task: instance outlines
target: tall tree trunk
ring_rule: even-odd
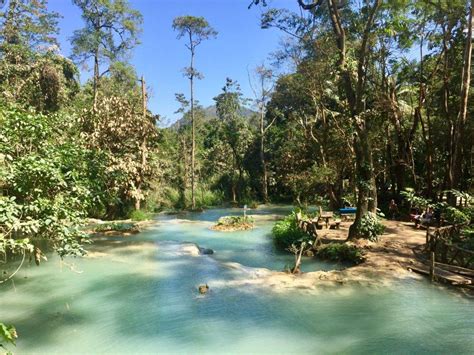
[[[140,151],[141,153],[141,160],[140,175],[137,182],[137,196],[135,200],[135,210],[140,210],[141,206],[142,186],[147,162],[147,131],[148,127],[146,107],[146,89],[144,77],[142,76],[140,80],[141,84],[142,102],[143,127],[143,134]]]
[[[180,208],[185,209],[186,207],[186,193],[188,178],[188,161],[187,146],[186,137],[184,133],[181,141],[181,145],[182,151],[181,150],[182,158],[178,165],[179,169],[178,173],[179,175],[179,202]]]
[[[474,4],[474,0],[471,0],[471,2],[468,19],[468,24],[465,48],[464,53],[464,62],[462,74],[462,80],[460,98],[460,109],[457,117],[455,129],[455,139],[456,145],[453,154],[453,160],[452,188],[461,188],[462,163],[464,157],[463,150],[465,134],[465,128],[467,120],[467,113],[468,103],[471,72],[472,50],[472,35]]]
[[[373,5],[369,12],[368,18],[365,25],[360,48],[358,52],[357,65],[357,81],[354,89],[349,67],[347,69],[346,58],[346,34],[341,19],[338,4],[333,0],[328,0],[328,5],[330,12],[330,16],[336,38],[339,51],[339,57],[338,64],[343,81],[343,85],[349,105],[355,130],[354,144],[356,159],[356,171],[358,191],[358,196],[356,218],[349,230],[348,240],[361,236],[360,230],[362,218],[369,212],[375,212],[377,207],[377,193],[373,166],[371,145],[369,139],[368,129],[365,116],[361,115],[364,110],[364,104],[363,97],[365,89],[367,56],[369,36],[375,21],[375,17],[381,4],[381,0],[375,0]]]
[[[264,110],[263,103],[260,112],[260,160],[262,168],[262,195],[264,203],[268,203],[268,176],[266,162],[265,158],[264,143],[265,136],[264,117]]]
[[[443,36],[443,52],[444,56],[443,61],[443,111],[446,121],[448,124],[448,132],[446,144],[447,157],[446,160],[446,173],[443,185],[443,189],[451,189],[453,186],[453,154],[456,142],[454,142],[454,124],[451,113],[449,102],[450,95],[451,95],[449,86],[450,82],[450,74],[449,51],[449,42],[451,38],[451,32],[452,28],[449,24],[447,28],[442,24]]]
[[[359,189],[358,196],[356,219],[350,229],[348,239],[357,238],[360,234],[360,226],[362,218],[368,212],[375,212],[377,205],[377,193],[373,168],[371,145],[369,141],[369,134],[366,119],[363,114],[367,64],[367,55],[369,44],[369,37],[375,22],[376,15],[382,3],[382,0],[374,0],[372,7],[369,9],[367,21],[365,23],[360,47],[357,58],[357,79],[355,85],[353,85],[352,70],[346,63],[346,35],[339,7],[339,1],[333,0],[327,0],[329,15],[336,40],[339,58],[337,64],[342,80],[342,86],[346,96],[355,132],[354,144],[356,159],[356,166],[357,184]],[[305,10],[311,10],[322,4],[323,0],[318,1],[308,5],[302,0],[298,0],[298,4]]]
[[[97,48],[94,55],[94,64],[93,85],[93,111],[97,110],[98,89],[99,83],[99,52],[98,48]]]
[[[190,86],[191,108],[191,119],[192,133],[191,154],[191,197],[192,209],[196,209],[195,192],[195,125],[194,94],[194,50],[192,46],[191,55],[191,63],[190,67],[191,71],[190,80]],[[191,42],[192,44],[192,39]]]

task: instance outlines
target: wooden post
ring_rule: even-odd
[[[435,278],[435,253],[432,251],[431,250],[430,257],[430,278],[431,282],[434,282]]]

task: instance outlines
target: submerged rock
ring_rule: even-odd
[[[200,294],[206,294],[208,292],[209,288],[210,287],[206,284],[204,285],[200,285],[198,288]]]
[[[214,254],[214,250],[209,248],[205,248],[199,247],[198,246],[200,254],[203,255],[210,255]]]

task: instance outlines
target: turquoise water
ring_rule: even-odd
[[[238,270],[226,266],[229,261],[251,268],[262,267],[279,270],[292,261],[292,256],[277,252],[272,246],[269,234],[273,221],[258,219],[257,228],[246,232],[224,233],[207,229],[219,216],[241,212],[236,210],[212,210],[199,214],[158,217],[158,224],[145,232],[132,237],[97,240],[90,248],[91,256],[84,259],[70,259],[66,265],[53,256],[39,267],[26,265],[15,278],[15,284],[9,283],[0,287],[0,320],[16,325],[20,336],[15,353],[36,353],[255,353],[474,353],[474,300],[424,282],[410,280],[390,287],[367,288],[344,286],[312,292],[297,290],[280,293],[266,289],[230,286],[225,283],[243,276]],[[216,250],[212,256],[194,256],[183,252],[183,242],[191,242]],[[306,270],[330,269],[339,265],[305,261]],[[212,292],[205,296],[199,296],[196,291],[197,285],[208,282]],[[259,210],[259,214],[284,213],[285,209]]]

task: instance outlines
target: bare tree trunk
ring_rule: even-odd
[[[93,87],[93,111],[97,110],[98,89],[99,83],[99,52],[97,48],[94,57],[94,66]]]
[[[268,203],[268,176],[264,148],[265,131],[264,122],[264,109],[263,104],[260,111],[260,160],[262,168],[262,194],[264,203]]]
[[[140,175],[138,179],[137,186],[137,193],[138,195],[135,200],[135,210],[139,210],[141,208],[141,204],[142,186],[145,172],[146,168],[147,158],[148,151],[147,153],[147,123],[146,118],[147,120],[146,93],[146,89],[144,77],[142,76],[140,80],[141,84],[142,102],[143,127],[143,136],[141,146],[141,160]]]
[[[295,247],[290,249],[295,253],[295,264],[292,270],[291,271],[292,274],[297,274],[301,272],[301,266],[302,254],[306,245],[306,242],[302,242],[300,245],[300,249],[298,250],[299,249]]]
[[[188,170],[187,172],[188,165],[187,144],[185,135],[183,133],[183,137],[181,141],[182,147],[182,162],[180,162],[179,167],[180,167],[179,172],[180,181],[179,188],[179,204],[182,209],[186,208],[186,193],[188,177]]]
[[[453,153],[455,148],[454,135],[454,123],[452,119],[449,103],[449,99],[451,94],[449,88],[449,83],[450,79],[449,74],[450,67],[449,60],[449,43],[451,36],[451,26],[446,27],[442,24],[443,36],[443,51],[444,55],[443,62],[443,112],[448,123],[449,133],[447,136],[446,149],[447,153],[446,166],[446,173],[443,185],[443,189],[451,189],[453,184]],[[447,199],[451,199],[449,195]]]
[[[191,197],[192,209],[196,209],[195,192],[195,127],[194,92],[194,50],[192,47],[191,54],[191,64],[190,66],[191,70],[190,81],[191,113],[192,136],[191,151]],[[192,44],[192,39],[191,42]]]
[[[456,145],[453,154],[453,160],[452,188],[460,188],[462,168],[462,164],[464,156],[463,151],[463,146],[465,135],[465,128],[467,120],[467,113],[468,103],[471,72],[472,50],[472,35],[474,4],[474,0],[471,0],[470,10],[469,12],[467,33],[464,54],[464,62],[462,75],[462,79],[460,99],[461,99],[459,111],[455,128],[455,139]]]

